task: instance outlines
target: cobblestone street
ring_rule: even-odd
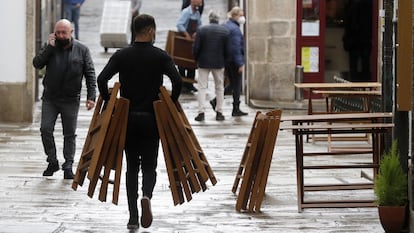
[[[256,111],[267,112],[271,109],[255,109],[242,102],[241,109],[248,112],[248,116],[239,118],[231,116],[232,102],[231,96],[225,96],[224,113],[226,120],[222,122],[215,120],[215,113],[209,108],[206,113],[206,120],[202,123],[194,121],[197,111],[196,95],[182,95],[180,101],[213,170],[218,181],[214,187],[208,182],[208,189],[204,192],[195,193],[192,201],[174,207],[161,146],[159,158],[157,183],[152,201],[153,221],[152,226],[146,229],[141,228],[136,232],[177,233],[228,233],[232,232],[245,233],[257,232],[264,233],[377,233],[384,232],[380,224],[376,208],[324,208],[306,209],[299,214],[297,206],[295,146],[294,137],[290,131],[280,131],[277,138],[261,213],[252,214],[236,212],[235,207],[237,196],[231,192],[233,183],[247,140]],[[72,180],[63,180],[63,171],[59,171],[49,178],[42,177],[42,172],[47,166],[39,131],[40,101],[36,105],[34,123],[26,125],[17,125],[0,124],[0,233],[100,233],[129,232],[126,228],[128,213],[123,170],[118,205],[112,204],[110,195],[107,202],[99,202],[96,191],[93,198],[88,198],[88,180],[76,191],[72,190]],[[82,8],[80,23],[80,39],[90,48],[95,65],[97,76],[115,50],[113,47],[106,53],[100,44],[99,29],[104,0],[86,0]],[[168,30],[176,30],[175,23],[179,16],[181,0],[144,1],[140,12],[154,15],[157,25],[156,46],[164,48]],[[77,135],[77,153],[75,157],[75,167],[80,156],[93,112],[87,110],[81,105]],[[324,172],[309,173],[313,180],[324,182],[333,180],[345,183],[351,180],[362,180],[360,171],[348,170],[328,175]],[[220,0],[206,0],[203,16],[203,25],[208,23],[207,17],[209,10],[216,10],[224,21],[228,1]],[[63,162],[62,147],[62,134],[60,122],[56,126],[55,134],[58,147],[58,158]],[[283,114],[306,114],[306,109],[297,107],[293,104],[283,110]],[[326,142],[306,143],[308,150],[322,150],[327,147]],[[342,191],[334,195],[343,196],[352,195],[351,191]],[[373,198],[373,193],[371,189],[362,195]],[[350,158],[351,162],[359,163],[361,158]],[[213,94],[213,82],[208,93],[210,98]],[[86,88],[83,93],[82,104],[86,95]]]

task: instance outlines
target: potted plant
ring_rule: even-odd
[[[377,198],[376,203],[378,206],[378,211],[381,224],[386,232],[400,232],[405,221],[406,205],[408,201],[407,188],[407,175],[401,167],[399,152],[397,148],[397,142],[395,139],[392,144],[391,148],[388,152],[384,153],[380,163],[379,172],[374,182],[374,192]]]

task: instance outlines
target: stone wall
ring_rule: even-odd
[[[1,94],[0,103],[1,108],[0,115],[0,122],[6,122],[31,123],[33,120],[33,113],[35,86],[34,78],[35,74],[32,65],[32,59],[34,54],[35,44],[35,1],[26,1],[26,19],[21,19],[26,21],[26,61],[8,61],[11,62],[26,62],[26,82],[20,83],[0,83],[0,96]]]
[[[296,1],[288,0],[247,0],[246,14],[248,19],[246,35],[246,55],[247,65],[246,82],[249,99],[262,100],[294,100],[294,89],[293,85],[294,81],[295,56],[296,36]]]

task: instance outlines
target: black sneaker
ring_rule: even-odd
[[[224,121],[225,119],[224,115],[220,112],[216,112],[216,120],[219,121]]]
[[[245,116],[249,114],[245,112],[240,111],[242,110],[236,109],[238,110],[233,110],[232,112],[232,116]]]
[[[64,172],[64,179],[73,179],[74,177],[74,173],[73,175],[72,169],[65,169]]]
[[[198,89],[192,85],[190,87],[189,85],[189,90],[193,92],[198,92]]]
[[[215,111],[216,105],[216,98],[214,98],[214,99],[210,101],[210,105],[211,105],[214,111]]]
[[[127,225],[127,229],[132,230],[138,229],[139,228],[138,221],[134,222],[136,221],[133,222],[130,220]]]
[[[49,163],[47,169],[43,172],[43,176],[53,176],[54,172],[58,171],[59,169],[59,165],[56,161],[56,163]]]
[[[127,225],[127,229],[131,230],[135,230],[139,228],[138,207],[137,209],[136,202],[135,203],[135,208],[130,209],[130,215],[129,220]]]
[[[204,113],[199,113],[198,116],[195,117],[195,120],[198,121],[204,121],[205,117]]]
[[[193,94],[189,88],[187,87],[182,87],[181,92],[181,94]]]

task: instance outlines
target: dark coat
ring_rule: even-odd
[[[207,25],[203,26],[198,29],[195,40],[193,44],[193,55],[197,63],[199,68],[216,69],[224,68],[226,60],[229,54],[229,31],[222,25],[214,23]]]
[[[43,81],[44,90],[43,93],[43,98],[70,100],[79,99],[81,94],[82,82],[83,77],[85,77],[87,89],[87,99],[95,101],[96,95],[96,80],[94,66],[89,49],[79,41],[73,40],[72,46],[71,46],[67,60],[65,58],[63,49],[49,45],[44,46],[39,53],[33,59],[33,66],[38,69],[46,68],[46,72]],[[64,61],[66,60],[67,64],[62,66],[62,61]],[[67,67],[63,71],[62,67]]]
[[[230,32],[229,36],[230,44],[230,54],[229,59],[228,61],[234,64],[238,67],[240,67],[244,65],[245,64],[245,60],[244,55],[245,55],[244,48],[244,38],[240,29],[240,25],[235,20],[231,19],[229,19],[224,25],[229,31]]]

